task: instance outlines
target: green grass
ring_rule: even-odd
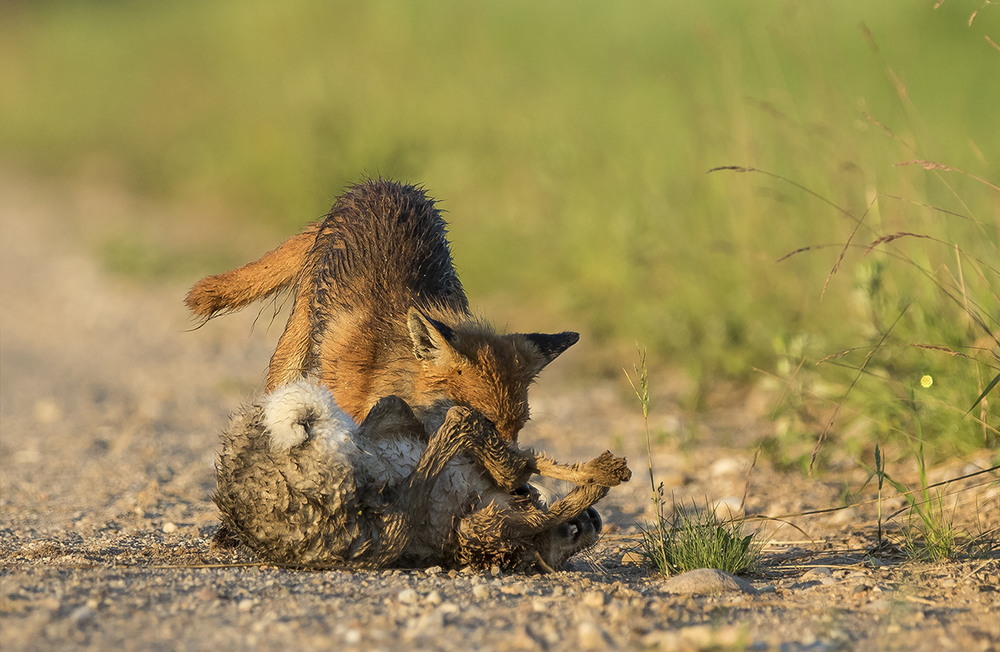
[[[916,408],[930,455],[951,455],[997,442],[996,392],[964,416],[998,371],[1000,199],[998,184],[1000,84],[1000,22],[1000,8],[962,0],[842,1],[596,2],[410,3],[394,0],[360,3],[257,0],[159,3],[52,0],[6,6],[0,36],[0,166],[78,183],[110,181],[144,197],[190,208],[189,231],[214,221],[273,233],[248,252],[262,251],[324,212],[340,188],[367,173],[423,182],[449,211],[457,260],[473,301],[490,299],[492,317],[523,329],[534,312],[543,327],[579,329],[612,359],[641,340],[656,366],[676,365],[709,389],[721,379],[770,382],[779,426],[773,449],[790,464],[808,466],[817,436],[863,450],[876,438],[913,439]],[[234,246],[215,231],[202,266],[156,249],[170,244],[118,235],[103,234],[95,247],[113,269],[135,276],[217,272],[211,251]],[[965,173],[896,164],[915,159],[935,161]],[[900,231],[934,237],[887,240],[866,254],[868,244]],[[770,174],[707,170],[733,165],[754,167]],[[830,274],[846,243],[851,243],[836,273]],[[927,374],[935,381],[925,392],[918,381]],[[819,247],[777,262],[791,250]],[[152,218],[136,214],[133,229]]]
[[[932,485],[928,481],[926,462],[922,446],[912,453],[917,465],[919,486],[911,488],[887,472],[878,445],[875,449],[875,468],[871,471],[878,484],[878,512],[876,553],[890,549],[895,544],[909,559],[934,562],[963,557],[985,557],[1000,549],[1000,539],[996,530],[988,530],[980,526],[978,531],[971,531],[968,527],[957,523],[954,511],[948,509],[945,499],[948,494],[940,487],[950,485],[950,480]],[[886,481],[906,500],[906,507],[884,519],[882,509],[883,488]],[[883,523],[901,514],[905,516],[895,542],[883,537]]]
[[[747,574],[757,569],[761,556],[762,545],[754,533],[744,534],[741,522],[724,521],[717,517],[708,504],[703,508],[693,505],[687,506],[675,504],[671,517],[660,516],[653,526],[642,531],[641,552],[647,563],[663,575],[670,575],[702,568],[712,568],[735,574]]]
[[[651,498],[654,506],[655,520],[652,526],[643,528],[639,549],[645,561],[661,575],[669,575],[702,568],[712,568],[735,574],[754,572],[758,566],[763,545],[756,537],[756,533],[744,534],[742,521],[721,519],[708,504],[701,508],[694,504],[688,506],[674,502],[670,516],[666,516],[663,485],[656,482],[653,466],[649,424],[650,406],[649,371],[646,362],[646,351],[640,348],[638,364],[633,367],[634,377],[626,371],[626,377],[641,407],[643,418]]]

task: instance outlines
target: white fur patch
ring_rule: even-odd
[[[318,439],[332,440],[348,438],[356,427],[355,422],[335,404],[329,391],[315,382],[301,379],[273,390],[263,401],[263,423],[270,435],[272,449],[278,451],[287,450],[304,442],[311,436]]]

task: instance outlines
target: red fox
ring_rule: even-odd
[[[361,421],[380,398],[396,395],[410,405],[429,433],[437,431],[452,405],[474,408],[492,422],[503,439],[514,442],[529,416],[527,393],[531,381],[549,363],[578,340],[578,333],[538,334],[499,334],[486,322],[471,316],[468,301],[453,264],[445,223],[433,201],[421,188],[380,179],[353,185],[335,203],[327,216],[255,261],[228,272],[199,280],[184,300],[191,312],[207,320],[218,314],[237,310],[292,286],[295,290],[291,314],[268,367],[266,392],[304,376],[312,376],[331,391],[337,404],[355,420]]]

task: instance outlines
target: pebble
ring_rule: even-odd
[[[819,581],[820,584],[825,585],[833,585],[838,583],[837,579],[833,577],[833,572],[831,568],[827,567],[817,567],[808,570],[807,572],[803,574],[802,579],[806,581]]]
[[[93,608],[87,605],[81,605],[72,611],[68,618],[77,625],[83,625],[91,621],[95,617],[96,613]]]
[[[832,570],[828,567],[815,567],[808,570],[803,574],[803,578],[814,577],[828,577],[832,576]]]
[[[415,590],[407,588],[401,591],[397,594],[397,601],[403,604],[415,604],[418,600],[418,595]]]
[[[218,592],[213,589],[209,587],[204,587],[198,591],[196,595],[197,598],[203,601],[210,601],[218,599],[220,597]]]
[[[38,399],[35,403],[34,408],[34,415],[37,422],[43,424],[54,424],[62,418],[62,411],[55,399],[47,398]]]
[[[750,594],[757,592],[751,583],[743,579],[717,569],[697,569],[669,578],[663,582],[662,588],[668,592],[680,594],[710,594],[734,591],[739,591]]]
[[[599,625],[591,621],[583,621],[577,626],[578,644],[580,649],[587,650],[592,650],[607,649],[607,644],[606,639]]]
[[[738,474],[743,470],[743,462],[735,458],[728,457],[724,457],[713,462],[709,468],[710,475],[715,476],[733,475]]]
[[[171,522],[167,522],[162,525],[162,532],[169,534],[173,533],[177,531],[178,527],[175,523]]]
[[[514,582],[500,587],[501,592],[511,595],[521,595],[527,591],[527,585],[523,582]]]
[[[484,600],[489,598],[491,593],[489,587],[484,584],[476,584],[472,589],[473,597],[479,600]]]
[[[586,606],[594,608],[599,608],[604,606],[606,599],[605,593],[598,591],[591,591],[584,594],[582,601]]]

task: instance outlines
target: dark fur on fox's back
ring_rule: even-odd
[[[453,264],[445,223],[433,201],[420,188],[380,179],[353,185],[334,205],[320,226],[308,260],[315,286],[310,289],[312,336],[310,355],[324,383],[333,390],[337,402],[353,416],[363,415],[381,395],[399,395],[410,404],[431,431],[436,429],[447,408],[456,403],[472,405],[494,419],[504,435],[513,440],[527,416],[526,390],[539,367],[521,361],[543,358],[541,335],[502,335],[470,314],[468,301]],[[413,308],[428,322],[416,328],[427,328],[431,352],[422,360],[415,352]],[[460,378],[455,371],[466,360],[476,366]]]
[[[339,197],[324,220],[311,255],[315,263],[325,276],[316,289],[315,302],[326,311],[333,309],[349,311],[364,305],[379,305],[386,316],[402,316],[413,306],[425,309],[442,308],[468,316],[469,303],[455,269],[447,236],[447,226],[433,200],[419,187],[378,179],[355,184]]]
[[[578,339],[576,332],[500,334],[487,323],[473,318],[453,263],[445,223],[433,200],[419,187],[378,179],[351,186],[324,217],[259,259],[234,270],[199,280],[185,298],[191,312],[206,319],[222,312],[235,310],[289,287],[295,287],[291,313],[269,364],[265,386],[269,391],[303,376],[317,376],[352,417],[360,420],[382,396],[397,395],[409,404],[430,432],[436,431],[451,405],[471,406],[492,420],[503,437],[513,441],[528,417],[527,390],[539,371]]]

